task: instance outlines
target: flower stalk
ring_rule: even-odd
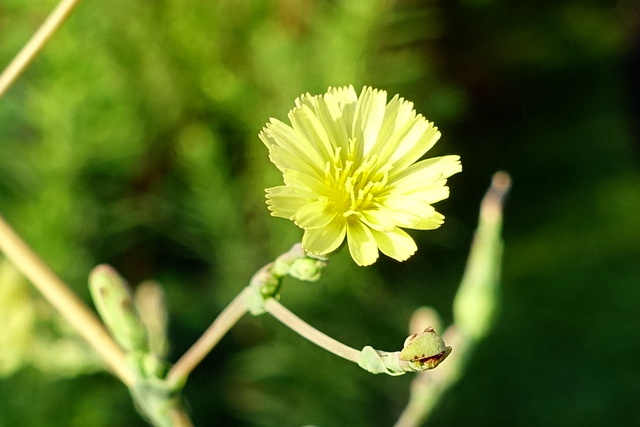
[[[342,358],[358,364],[361,355],[360,351],[344,344],[334,339],[313,327],[304,321],[285,307],[277,300],[270,298],[265,303],[265,308],[268,313],[285,325],[306,339],[324,349]]]
[[[169,371],[166,378],[169,384],[171,384],[175,387],[179,387],[185,383],[189,375],[224,336],[248,310],[246,302],[247,294],[253,292],[252,288],[247,287],[234,298],[231,303],[227,306],[207,329],[203,334],[179,360],[175,364]]]
[[[361,351],[340,342],[311,326],[289,310],[277,300],[270,298],[265,303],[265,310],[282,323],[306,339],[324,349],[346,360],[356,363],[362,368],[374,374],[383,373],[394,376],[400,375],[410,372],[421,372],[435,368],[451,353],[451,347],[445,346],[443,340],[436,334],[434,329],[430,327],[420,334],[413,334],[407,338],[402,351],[390,352],[377,350],[370,346],[365,346]]]

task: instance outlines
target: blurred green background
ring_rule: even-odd
[[[34,63],[0,102],[0,211],[51,266],[85,298],[87,273],[98,263],[112,263],[133,285],[147,279],[157,279],[166,290],[171,319],[172,361],[182,354],[259,268],[299,240],[302,232],[287,221],[270,217],[264,203],[264,188],[280,184],[280,177],[256,135],[270,116],[284,120],[297,95],[324,92],[328,86],[368,84],[406,97],[444,133],[433,154],[461,154],[465,172],[450,179],[451,197],[437,206],[448,219],[439,231],[414,233],[420,252],[403,264],[384,258],[371,268],[357,268],[344,251],[334,256],[319,284],[287,282],[282,301],[310,323],[357,348],[367,345],[392,350],[401,346],[411,312],[420,305],[432,305],[450,322],[451,306],[477,220],[477,207],[494,171],[507,170],[515,181],[505,215],[505,251],[501,311],[491,335],[479,346],[464,376],[445,396],[428,425],[602,426],[640,424],[640,335],[640,167],[640,7],[637,1],[572,0],[525,2],[493,0],[440,1],[338,0],[137,1],[83,2]],[[268,316],[243,319],[194,373],[184,391],[196,425],[300,426],[391,426],[407,401],[411,375],[397,378],[374,376],[311,345]],[[143,426],[124,387],[106,373],[74,375],[53,368],[43,373],[36,360],[6,369],[0,381],[0,426]],[[57,2],[4,0],[0,5],[0,67],[5,67]]]

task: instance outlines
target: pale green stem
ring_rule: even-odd
[[[169,383],[177,386],[184,383],[188,376],[224,336],[248,310],[245,300],[248,293],[254,292],[251,288],[247,287],[235,297],[232,301],[220,314],[203,334],[179,360],[175,364],[168,373],[166,378]]]
[[[422,421],[426,419],[431,411],[435,406],[440,395],[443,391],[445,387],[429,380],[430,371],[417,374],[411,385],[411,392],[410,399],[406,407],[393,427],[417,427],[421,425]]]
[[[74,294],[70,289],[27,245],[14,231],[2,217],[0,217],[0,249],[6,256],[33,284],[53,306],[103,358],[125,385],[131,387],[135,381],[135,376],[127,366],[124,352],[115,342],[106,330],[98,318],[79,297]]]
[[[458,379],[478,338],[462,332],[459,326],[460,318],[457,319],[458,325],[450,326],[445,333],[445,340],[455,349],[449,361],[436,370],[422,373],[416,376],[412,383],[409,401],[394,427],[415,427],[423,424],[447,389]],[[501,251],[494,245],[483,244],[492,239],[500,240],[500,225],[502,218],[505,198],[511,186],[510,176],[504,172],[498,172],[493,175],[491,185],[481,203],[478,228],[472,247],[465,278],[473,268],[477,272],[473,287],[482,286],[485,292],[493,286],[497,286],[500,254],[486,252]],[[484,324],[489,320],[478,317],[473,320],[473,325]],[[489,273],[483,273],[479,270],[490,268],[492,263],[497,263]],[[475,298],[474,302],[481,304],[481,298]],[[489,282],[482,283],[477,281],[483,279]],[[463,279],[461,289],[466,286]],[[456,298],[460,297],[460,289]]]
[[[171,413],[171,419],[173,423],[173,427],[193,427],[193,424],[191,420],[188,415],[181,406],[172,408]]]
[[[321,332],[305,322],[273,298],[268,298],[265,302],[265,310],[281,322],[308,340],[330,352],[338,356],[355,363],[359,361],[361,352],[334,339]]]
[[[34,33],[32,37],[0,75],[0,96],[1,98],[11,85],[40,51],[55,32],[62,24],[79,2],[79,0],[61,0],[38,30]]]

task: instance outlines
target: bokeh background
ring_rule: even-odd
[[[383,258],[371,268],[357,268],[344,251],[335,256],[319,284],[286,283],[282,301],[310,323],[357,348],[367,345],[392,350],[402,345],[411,311],[424,304],[435,307],[447,323],[476,222],[479,202],[495,170],[508,170],[515,182],[505,213],[505,248],[501,308],[492,333],[479,345],[463,377],[443,398],[428,425],[602,426],[640,424],[640,337],[637,332],[640,319],[640,5],[635,0],[467,1],[367,0],[208,0],[138,1],[83,2],[34,63],[0,102],[0,212],[77,292],[87,299],[86,278],[94,264],[111,263],[134,285],[150,278],[159,281],[166,291],[170,316],[171,361],[180,356],[259,268],[299,240],[302,232],[287,221],[270,217],[264,204],[263,188],[280,184],[280,178],[257,135],[269,117],[284,118],[300,93],[323,93],[328,86],[368,84],[404,96],[441,129],[443,136],[433,153],[462,155],[464,172],[450,179],[451,198],[437,205],[448,221],[438,231],[414,233],[420,252],[402,264]],[[311,345],[268,316],[244,318],[193,374],[184,392],[197,425],[300,426],[391,426],[407,401],[411,377],[376,377]],[[35,351],[44,336],[65,328],[40,318],[0,325],[0,426],[144,426],[123,386],[88,362],[63,361],[72,350]],[[5,0],[0,5],[0,67],[8,63],[57,2]],[[8,314],[25,303],[25,288],[0,302],[0,313]]]

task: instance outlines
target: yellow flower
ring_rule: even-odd
[[[304,230],[302,247],[312,254],[323,255],[336,250],[346,238],[351,256],[358,265],[365,266],[375,262],[379,251],[399,261],[404,261],[417,251],[416,242],[401,228],[425,230],[439,228],[445,217],[434,210],[432,204],[448,197],[449,189],[445,184],[448,177],[461,171],[459,156],[451,155],[417,161],[439,140],[440,134],[435,126],[413,110],[413,104],[396,95],[387,103],[386,91],[364,87],[359,97],[351,86],[329,89],[325,95],[312,96],[307,93],[298,98],[288,116],[292,126],[272,118],[259,135],[268,148],[271,161],[282,171],[285,185],[267,189],[267,203],[273,216],[287,218]]]

